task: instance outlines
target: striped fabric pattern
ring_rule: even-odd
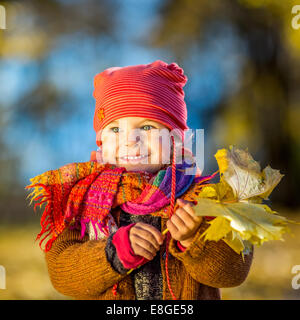
[[[141,117],[150,119],[162,123],[170,129],[179,129],[182,135],[184,129],[189,129],[186,123],[187,119],[187,110],[184,98],[185,94],[183,88],[187,81],[187,78],[182,69],[175,63],[167,64],[159,59],[152,63],[123,67],[115,67],[109,68],[96,75],[94,79],[94,90],[93,95],[96,102],[94,118],[94,128],[97,133],[112,121],[125,117]]]

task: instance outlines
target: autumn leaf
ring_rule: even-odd
[[[275,170],[268,166],[261,172],[260,164],[254,160],[247,150],[246,151],[238,149],[230,145],[230,150],[223,149],[219,150],[215,155],[218,163],[221,176],[221,180],[223,180],[230,185],[234,194],[234,197],[238,200],[248,199],[259,196],[263,199],[268,199],[268,197],[284,175],[280,174],[279,170]]]
[[[221,239],[227,236],[227,234],[231,232],[232,229],[230,225],[230,221],[222,216],[219,216],[213,220],[208,222],[211,226],[203,233],[201,237],[205,236],[205,240],[219,241]]]
[[[289,231],[287,225],[290,221],[283,217],[276,214],[270,214],[266,209],[266,205],[243,202],[227,203],[229,204],[222,203],[215,200],[202,198],[197,200],[198,202],[194,209],[197,216],[213,216],[217,218],[209,222],[210,226],[202,235],[205,236],[205,240],[219,241],[221,239],[226,238],[227,242],[233,241],[236,238],[240,238],[239,242],[247,240],[256,245],[260,246],[263,242],[271,240],[282,240],[282,235]],[[233,230],[235,237],[227,237]],[[241,244],[238,249],[243,249]]]
[[[268,165],[262,172],[259,163],[254,160],[247,150],[246,151],[230,146],[230,150],[222,149],[215,154],[219,167],[220,175],[220,182],[204,186],[196,199],[197,205],[193,208],[197,216],[211,216],[216,218],[208,222],[210,225],[202,235],[205,241],[218,241],[222,239],[225,242],[237,253],[243,253],[249,251],[252,245],[260,245],[269,240],[283,240],[283,234],[290,231],[288,227],[289,223],[298,223],[287,219],[279,215],[268,206],[262,203],[263,199],[267,199],[273,190],[278,184],[283,176],[278,170],[274,170]]]

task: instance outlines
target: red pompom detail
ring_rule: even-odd
[[[172,62],[174,63],[168,64],[167,68],[169,69],[169,70],[178,72],[180,75],[184,75],[184,73],[183,69],[179,67],[176,63]]]
[[[182,88],[186,83],[188,79],[186,75],[184,73],[183,69],[179,67],[176,63],[172,63],[168,65],[167,64],[167,69],[171,71],[174,77],[173,80],[175,83],[173,84],[178,83],[176,84],[180,86],[177,88]],[[178,89],[181,93],[182,93],[180,89]]]

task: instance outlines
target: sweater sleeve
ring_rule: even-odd
[[[253,257],[253,245],[251,252],[247,254],[244,254],[244,259],[231,248],[223,241],[204,241],[201,237],[202,233],[208,228],[209,225],[205,220],[200,226],[190,246],[186,248],[186,250],[182,252],[178,248],[176,240],[172,239],[170,240],[169,249],[170,253],[176,258],[182,261],[188,273],[198,282],[212,287],[219,288],[234,287],[240,285],[246,278],[249,272]]]
[[[116,232],[114,232],[107,238],[107,242],[106,247],[105,249],[107,258],[114,270],[121,274],[124,274],[128,272],[128,269],[125,268],[121,261],[119,257],[115,246],[113,243],[113,237],[115,236]]]
[[[180,251],[183,252],[186,250],[186,247],[183,246],[180,242],[181,241],[177,241],[177,246]]]
[[[63,231],[53,243],[51,249],[45,254],[49,275],[54,288],[61,293],[67,296],[75,297],[79,296],[84,297],[96,296],[104,292],[126,276],[126,274],[121,274],[115,271],[112,267],[106,256],[106,239],[96,240],[89,240],[87,235],[82,239],[80,239],[80,231],[68,228]]]

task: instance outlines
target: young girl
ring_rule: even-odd
[[[238,286],[246,279],[252,261],[253,250],[243,257],[236,253],[223,241],[204,241],[201,236],[208,226],[209,217],[203,218],[195,215],[194,200],[204,184],[215,175],[204,177],[195,170],[193,174],[185,174],[185,168],[196,168],[182,148],[178,149],[175,140],[182,141],[187,124],[187,113],[183,88],[187,80],[182,69],[175,63],[169,64],[159,60],[145,65],[109,68],[96,76],[94,80],[94,95],[96,102],[94,121],[98,151],[92,152],[90,162],[69,164],[31,179],[32,185],[25,188],[34,188],[35,200],[41,200],[36,205],[48,202],[41,220],[42,230],[38,237],[46,233],[41,242],[50,235],[45,248],[49,274],[53,285],[62,294],[78,299],[137,299],[141,300],[180,299],[221,299],[219,288]],[[169,136],[170,147],[152,142],[158,132],[175,133]],[[130,134],[138,131],[139,141]],[[183,161],[178,163],[182,155]],[[163,159],[170,160],[167,164]]]

